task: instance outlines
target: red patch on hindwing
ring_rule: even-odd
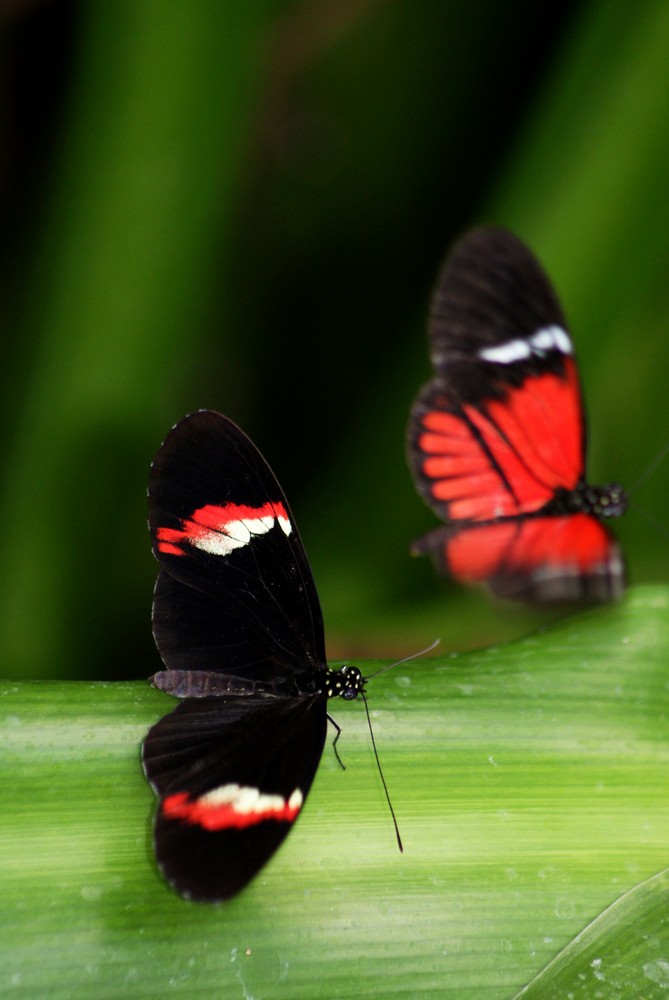
[[[575,514],[570,516],[515,519],[462,529],[445,541],[444,553],[447,564],[452,574],[467,582],[480,582],[502,573],[531,575],[544,566],[546,573],[588,574],[600,572],[609,564],[611,553],[611,535],[593,516],[586,514]]]

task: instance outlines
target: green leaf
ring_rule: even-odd
[[[155,869],[149,840],[153,798],[140,771],[138,749],[146,728],[174,702],[143,683],[5,683],[0,691],[3,810],[0,826],[1,941],[0,990],[12,996],[89,997],[201,996],[298,998],[411,997],[497,998],[514,996],[528,983],[527,996],[665,996],[668,947],[665,871],[669,856],[669,686],[667,672],[669,589],[640,587],[619,605],[587,611],[544,632],[501,647],[405,664],[369,683],[368,693],[379,750],[405,844],[403,856],[397,850],[360,704],[329,706],[344,731],[339,745],[347,771],[326,751],[304,814],[286,843],[246,891],[219,908],[189,903],[172,894]]]
[[[669,872],[665,870],[632,889],[608,908],[577,936],[549,966],[518,995],[526,1000],[550,1000],[567,996],[584,1000],[605,996],[630,997],[641,992],[644,997],[664,995],[669,987],[669,959],[661,944],[667,941],[669,930]]]

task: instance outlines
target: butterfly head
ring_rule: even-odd
[[[578,492],[585,511],[604,518],[621,516],[627,508],[627,495],[621,484],[611,483],[603,486],[584,485]]]
[[[328,670],[326,680],[326,691],[328,697],[341,697],[346,700],[353,700],[364,691],[365,680],[360,670],[356,666],[346,665],[338,670]]]

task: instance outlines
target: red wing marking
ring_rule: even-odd
[[[422,473],[429,481],[430,495],[434,501],[447,504],[447,517],[452,520],[486,520],[536,512],[549,502],[558,488],[574,489],[583,472],[581,408],[576,371],[572,358],[565,360],[566,378],[550,373],[528,377],[519,388],[509,390],[503,401],[492,400],[478,408],[471,405],[463,406],[464,417],[442,410],[428,411],[422,418],[424,432],[418,436],[418,448],[422,455]]]
[[[187,519],[182,520],[180,528],[159,527],[156,532],[158,551],[165,554],[181,556],[187,554],[186,543],[213,555],[224,556],[250,542],[254,536],[266,533],[277,523],[287,536],[293,530],[283,502],[268,502],[258,507],[229,503],[222,506],[210,504],[198,509]]]
[[[515,514],[519,508],[470,426],[464,419],[452,413],[433,411],[425,414],[422,419],[425,432],[419,436],[417,444],[423,456],[422,473],[431,481],[430,490],[433,500],[448,503],[448,517],[455,520],[476,520]],[[488,436],[496,432],[487,420]],[[473,408],[466,407],[465,412]],[[500,447],[504,444],[500,438]]]
[[[593,516],[582,513],[560,517],[542,517],[514,520],[464,529],[448,539],[445,544],[445,557],[450,571],[461,579],[470,582],[483,582],[497,575],[556,576],[560,574],[584,576],[612,571],[622,572],[622,567],[612,564],[618,558],[617,549],[609,533]]]
[[[255,788],[232,783],[217,788],[191,801],[187,792],[174,794],[165,798],[161,807],[162,816],[169,820],[180,820],[191,825],[196,825],[208,831],[217,831],[229,829],[244,829],[267,820],[294,822],[303,804],[303,796],[299,787],[294,790],[288,800],[277,794],[264,794]]]
[[[511,391],[504,402],[493,401],[485,407],[491,418],[533,476],[546,488],[553,492],[559,487],[574,489],[583,473],[582,432],[582,417],[576,369],[572,358],[564,360],[566,378],[550,373],[527,378],[520,388]],[[519,497],[522,507],[524,500],[521,489]],[[504,462],[499,462],[505,472]]]
[[[487,581],[490,577],[499,571],[504,562],[504,558],[518,533],[519,521],[507,521],[463,530],[448,539],[445,544],[445,555],[448,568],[453,575],[464,581],[471,583],[479,583]]]

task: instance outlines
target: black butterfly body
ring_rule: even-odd
[[[497,596],[532,601],[608,600],[622,595],[625,587],[625,568],[618,544],[600,518],[620,515],[627,505],[624,491],[616,484],[593,488],[585,479],[586,430],[574,349],[557,296],[536,259],[518,238],[502,228],[484,227],[467,234],[452,250],[437,284],[428,331],[434,374],[412,405],[407,436],[408,461],[419,493],[446,524],[413,544],[414,553],[431,553],[440,569],[467,583],[486,583]]]
[[[328,697],[355,698],[365,685],[359,669],[349,666],[335,672],[327,667],[321,609],[306,555],[283,492],[260,452],[233,422],[212,410],[190,415],[172,429],[153,461],[149,489],[149,523],[154,553],[160,564],[153,605],[153,633],[166,668],[151,678],[155,686],[181,699],[176,708],[150,728],[142,748],[143,770],[159,798],[154,837],[157,860],[166,880],[184,897],[213,902],[230,898],[253,878],[282,842],[302,808],[320,760],[326,735]]]

